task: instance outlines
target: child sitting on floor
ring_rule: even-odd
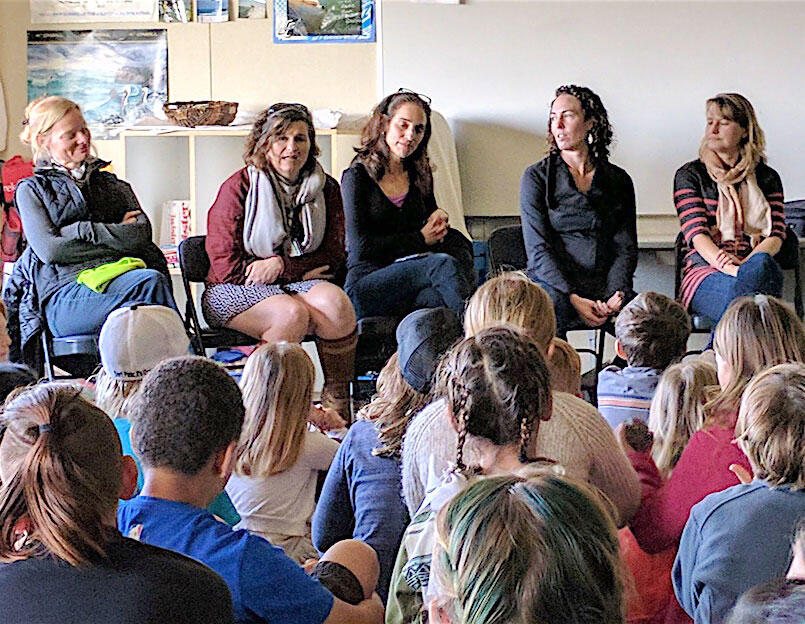
[[[705,420],[704,407],[719,390],[717,373],[714,367],[702,358],[693,358],[673,365],[662,374],[650,407],[648,426],[653,435],[652,456],[658,469],[663,476],[668,478],[692,435],[703,427]]]
[[[438,374],[447,405],[448,416],[457,434],[454,466],[426,493],[425,499],[404,534],[393,572],[387,605],[386,624],[423,623],[423,605],[427,604],[431,557],[435,543],[435,518],[440,509],[465,486],[469,475],[519,473],[536,469],[550,470],[556,460],[535,455],[541,425],[551,417],[552,400],[549,371],[537,345],[516,329],[500,326],[485,329],[457,344],[441,361]],[[470,461],[465,448],[475,447],[474,466],[465,465]]]
[[[130,435],[131,424],[129,418],[133,399],[145,375],[163,360],[188,354],[190,343],[181,319],[173,308],[155,305],[135,305],[118,309],[109,314],[101,329],[98,342],[101,362],[101,367],[94,377],[94,403],[111,417],[120,437],[124,455],[134,456],[131,446]],[[240,519],[226,493],[222,492],[210,505],[209,511],[231,525],[236,524]],[[142,488],[143,480],[141,466],[137,463],[138,472],[137,493]]]
[[[400,457],[402,440],[409,422],[425,404],[440,356],[461,336],[461,326],[456,314],[446,307],[420,309],[406,316],[399,324],[396,331],[398,350],[389,360],[379,375],[376,394],[369,405],[363,408],[341,444],[329,469],[312,521],[312,533],[315,546],[322,552],[338,541],[350,538],[363,539],[376,550],[380,563],[380,575],[377,590],[382,600],[386,602],[391,574],[402,536],[409,521],[409,515],[400,495],[401,486]]]
[[[736,429],[737,442],[750,461],[755,479],[750,483],[740,484],[710,495],[693,507],[682,536],[673,572],[674,590],[681,605],[697,624],[717,624],[724,620],[741,594],[756,584],[784,575],[789,563],[790,537],[796,524],[805,512],[805,365],[798,363],[776,365],[758,375],[748,384],[742,396]]]
[[[212,361],[197,356],[165,360],[146,376],[134,403],[132,417],[132,443],[145,469],[145,484],[140,496],[124,503],[118,511],[118,526],[125,535],[138,537],[141,541],[186,554],[211,568],[225,580],[232,593],[236,622],[243,622],[355,624],[379,624],[384,616],[382,604],[376,595],[353,606],[334,596],[276,547],[264,539],[243,530],[233,530],[218,521],[204,509],[224,487],[231,473],[244,419],[244,411],[240,389],[225,370]],[[364,557],[358,566],[367,567],[378,564]]]
[[[614,365],[606,368],[599,374],[597,387],[598,409],[613,429],[622,422],[629,422],[636,419],[647,423],[651,401],[663,370],[684,355],[691,330],[690,318],[684,308],[677,302],[663,295],[653,292],[646,292],[637,296],[620,311],[615,323],[616,351],[619,356],[627,361],[628,366],[622,369]]]
[[[653,435],[653,445],[650,436],[644,436],[646,446],[651,445],[653,458],[660,473],[668,479],[692,435],[701,428],[704,422],[704,406],[718,389],[718,382],[715,368],[701,358],[692,358],[672,365],[662,374],[651,404],[648,427]],[[618,532],[622,559],[634,583],[628,583],[628,622],[640,623],[662,621],[662,616],[676,601],[671,583],[671,571],[676,553],[675,545],[655,554],[648,554],[639,547],[630,529],[624,528]]]
[[[136,484],[136,469],[130,457],[123,457],[115,428],[105,413],[81,397],[81,388],[62,383],[46,383],[24,390],[9,402],[0,416],[3,438],[0,447],[0,523],[0,599],[3,605],[3,622],[57,624],[169,624],[186,621],[201,624],[225,624],[232,621],[232,602],[226,586],[219,576],[194,560],[122,537],[114,524],[118,497],[130,497]]]
[[[315,505],[314,497],[319,473],[328,470],[339,444],[319,431],[309,431],[306,420],[310,411],[315,374],[313,363],[302,347],[296,343],[281,342],[262,344],[247,360],[241,382],[245,412],[244,427],[235,453],[234,474],[225,488],[242,520],[236,528],[246,529],[267,539],[273,544],[284,549],[287,555],[299,563],[319,556],[311,541],[310,521]]]

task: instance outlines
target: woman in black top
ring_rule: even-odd
[[[429,101],[417,94],[402,90],[381,100],[362,133],[361,145],[351,166],[343,174],[341,188],[345,213],[348,256],[348,272],[345,287],[359,319],[368,316],[404,316],[414,309],[447,306],[460,315],[474,284],[471,244],[461,233],[451,228],[445,211],[438,208],[433,194],[431,170],[426,152],[431,130]]]
[[[551,106],[548,141],[550,152],[548,156],[525,171],[521,184],[521,206],[523,234],[528,259],[527,274],[547,291],[554,303],[557,321],[557,335],[562,336],[570,329],[601,326],[634,296],[632,286],[637,257],[636,216],[634,188],[630,177],[624,170],[610,163],[608,158],[612,132],[606,111],[599,97],[588,88],[569,85],[558,88]]]

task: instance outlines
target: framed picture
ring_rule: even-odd
[[[375,42],[375,0],[274,0],[274,43],[326,43],[349,42]]]
[[[44,95],[60,95],[78,103],[94,137],[100,139],[114,138],[122,127],[136,123],[141,117],[154,114],[167,99],[168,65],[167,33],[164,29],[39,31],[27,31],[27,93],[29,101]]]

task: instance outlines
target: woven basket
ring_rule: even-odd
[[[209,125],[228,125],[234,120],[238,107],[238,102],[214,101],[192,101],[190,102],[172,102],[163,104],[163,110],[171,122],[181,126],[190,127]]]

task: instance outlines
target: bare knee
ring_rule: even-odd
[[[286,328],[290,339],[300,340],[307,334],[310,323],[310,314],[305,306],[291,298],[290,302],[288,302],[282,316],[279,320],[280,324]]]
[[[282,340],[293,342],[299,342],[307,335],[310,323],[310,315],[308,309],[300,302],[291,297],[283,297],[281,301],[272,302],[270,312],[265,319],[266,323],[260,337],[267,342],[276,342]]]
[[[342,330],[341,335],[352,330],[356,323],[354,308],[349,298],[342,289],[332,284],[319,284],[309,291],[303,299],[310,308],[313,321],[318,326],[327,325],[326,330],[331,331]]]
[[[353,539],[347,539],[336,543],[322,555],[321,561],[332,561],[341,565],[350,570],[355,576],[364,590],[364,595],[367,599],[375,589],[379,575],[379,562],[377,554],[373,548],[364,542]]]

